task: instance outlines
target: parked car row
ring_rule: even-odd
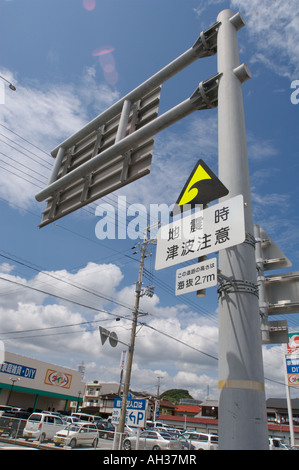
[[[58,413],[52,412],[34,412],[34,413],[23,411],[4,411],[0,418],[0,436],[8,436],[12,438],[18,438],[22,437],[26,440],[32,439],[41,442],[49,440],[54,441],[55,445],[64,445],[74,447],[78,445],[90,445],[97,446],[99,437],[99,431],[97,427],[101,421],[96,419],[83,421],[77,416],[62,416]]]
[[[51,440],[58,446],[67,446],[74,447],[78,445],[90,445],[97,446],[99,438],[114,439],[115,428],[109,420],[105,420],[98,416],[89,415],[84,413],[74,413],[70,416],[63,416],[59,413],[53,412],[36,412],[30,413],[16,408],[13,410],[11,406],[9,411],[5,408],[0,416],[0,436],[5,434],[11,437],[16,438],[22,437],[26,439],[32,439],[42,441]],[[169,449],[212,450],[218,448],[218,435],[195,432],[189,432],[167,427],[161,423],[155,423],[154,426],[149,425],[139,434],[138,449]],[[123,444],[124,449],[135,449],[137,444],[137,429],[126,426]]]
[[[21,411],[22,409],[18,407],[16,407],[5,405],[0,405],[0,416],[7,412],[16,411]]]
[[[194,432],[190,433],[186,432],[181,433],[177,430],[173,430],[165,428],[150,428],[140,433],[138,444],[138,449],[143,450],[181,450],[185,449],[192,450],[218,450],[218,436],[213,434],[207,434]],[[124,450],[129,450],[136,449],[137,443],[137,435],[126,437],[123,444]]]

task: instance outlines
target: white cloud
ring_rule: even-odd
[[[97,78],[93,68],[87,68],[79,85],[69,84],[42,84],[35,81],[18,80],[10,71],[6,70],[0,72],[4,76],[16,86],[17,90],[13,92],[7,88],[5,94],[5,104],[1,106],[0,135],[1,143],[0,164],[1,168],[0,177],[0,195],[10,202],[22,205],[26,207],[33,203],[35,193],[46,186],[54,160],[50,155],[50,151],[75,132],[118,99],[118,92],[110,89],[107,85],[97,83]],[[17,134],[24,139],[19,138]],[[31,146],[31,142],[35,147]]]
[[[123,275],[118,266],[111,264],[100,265],[95,263],[90,262],[84,267],[73,273],[64,270],[54,271],[45,271],[38,274],[30,279],[25,279],[20,276],[10,274],[6,263],[0,266],[4,269],[0,275],[9,281],[0,280],[0,286],[2,294],[0,300],[0,305],[15,308],[20,302],[33,303],[42,303],[52,298],[51,296],[57,296],[68,299],[72,299],[79,303],[89,305],[97,309],[102,308],[109,303],[109,298],[114,297],[115,289],[123,279]],[[74,310],[78,310],[78,305],[76,305]],[[21,285],[29,286],[24,288]],[[67,305],[71,308],[68,301]],[[58,301],[62,303],[63,299]]]
[[[299,25],[298,4],[298,0],[263,0],[265,1],[255,0],[250,1],[244,0],[231,0],[231,8],[238,10],[244,15],[248,32],[252,42],[255,46],[257,52],[253,56],[253,60],[263,63],[276,73],[283,76],[297,78],[299,71]]]
[[[268,397],[282,396],[282,388],[285,382],[284,360],[284,356],[283,347],[280,345],[273,345],[269,347],[264,346],[263,350],[264,372],[266,393]]]
[[[17,282],[94,306],[95,312],[80,307],[19,286],[0,281],[0,292],[1,338],[5,344],[6,350],[13,350],[22,354],[37,356],[45,361],[51,355],[51,362],[61,363],[60,354],[67,354],[74,368],[84,359],[86,366],[86,379],[98,378],[108,381],[118,381],[120,372],[119,365],[121,351],[126,348],[121,344],[113,349],[107,341],[102,347],[98,329],[99,325],[116,332],[121,342],[128,344],[130,340],[132,311],[135,298],[135,286],[119,288],[123,275],[119,268],[113,264],[104,265],[90,264],[73,273],[62,270],[48,273],[73,285],[66,284],[40,273],[28,280],[9,272],[9,267],[3,262],[1,276]],[[217,347],[217,324],[208,326],[203,318],[198,322],[186,306],[161,307],[159,298],[156,294],[151,300],[144,296],[139,310],[146,311],[150,314],[140,319],[145,326],[139,327],[136,339],[132,377],[132,386],[138,389],[148,389],[154,392],[156,385],[156,369],[164,378],[163,387],[172,388],[181,381],[180,372],[188,374],[191,363],[190,387],[200,390],[207,387],[201,385],[202,375],[212,371],[217,376],[217,362],[203,353],[215,354]],[[101,292],[107,297],[112,297],[130,308],[127,309],[76,289],[74,285],[82,286],[90,291]],[[115,317],[95,309],[103,308],[121,317],[120,321],[116,322]],[[185,388],[189,388],[189,382],[185,382]],[[20,333],[3,334],[8,331]],[[196,378],[198,374],[198,387]]]
[[[248,34],[254,48],[251,52],[252,56],[250,62],[261,62],[277,74],[283,76],[294,79],[298,78],[299,66],[299,29],[298,0],[232,0],[228,1],[224,0],[213,0],[206,2],[199,0],[198,5],[194,10],[197,16],[202,20],[203,13],[212,6],[219,5],[219,10],[226,8],[230,8],[235,12],[240,11],[244,17],[246,22],[246,32],[241,34]],[[242,36],[239,37],[240,49],[242,49]],[[248,47],[246,54],[248,57]],[[203,28],[207,27],[202,24]],[[250,61],[247,57],[246,61]]]
[[[120,376],[120,354],[125,347],[122,343],[113,349],[107,341],[102,347],[98,328],[99,324],[116,333],[121,342],[129,344],[131,332],[131,311],[117,305],[109,304],[109,309],[103,299],[96,299],[95,304],[121,316],[120,321],[115,322],[115,317],[101,312],[86,311],[79,306],[53,299],[48,303],[49,299],[46,295],[16,286],[8,288],[3,280],[0,284],[0,293],[1,338],[7,349],[54,363],[61,364],[61,357],[67,358],[68,366],[75,368],[84,360],[86,367],[85,380],[118,381]],[[172,388],[186,388],[194,398],[204,400],[208,394],[217,399],[218,337],[218,321],[209,315],[200,317],[185,305],[180,304],[170,307],[162,307],[160,299],[156,294],[153,298],[142,298],[141,310],[149,312],[147,316],[141,318],[143,326],[139,325],[136,339],[131,382],[133,389],[156,393],[157,375],[162,377],[160,391]],[[101,291],[127,305],[133,305],[135,297],[134,286],[120,288],[123,275],[118,266],[89,264],[73,273],[64,270],[49,273],[90,290]],[[78,294],[73,286],[64,285],[63,292],[58,281],[39,274],[27,281],[9,271],[9,267],[3,262],[1,275],[48,291],[48,290],[89,303],[93,302],[93,296],[83,292]],[[281,360],[281,352],[276,348],[264,350],[266,377],[275,380],[281,380],[281,371],[277,368]],[[281,391],[281,386],[268,381],[266,384],[271,395],[276,397]],[[3,331],[12,331],[12,334],[4,335]]]

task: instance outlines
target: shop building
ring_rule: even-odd
[[[31,411],[43,410],[54,411],[74,411],[81,403],[85,385],[82,381],[82,375],[80,371],[75,370],[59,366],[5,351],[4,361],[0,365],[0,405],[5,405],[19,407]]]

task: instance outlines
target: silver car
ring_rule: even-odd
[[[179,450],[183,449],[182,443],[175,438],[165,432],[148,431],[144,431],[140,433],[139,440],[138,449],[143,450],[153,450],[166,449]],[[136,435],[126,437],[123,444],[123,448],[126,450],[136,449],[136,442],[138,438]]]
[[[186,432],[181,435],[190,443],[194,446],[196,450],[218,450],[218,437],[216,434],[212,434],[202,433],[194,431],[195,432]]]
[[[63,429],[56,433],[53,439],[56,446],[70,446],[72,449],[79,445],[86,446],[90,445],[96,448],[98,444],[98,430],[95,424],[86,422],[87,423],[81,422],[80,423],[68,425]]]

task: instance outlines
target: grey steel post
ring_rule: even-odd
[[[122,110],[119,124],[115,140],[115,142],[117,142],[124,138],[126,133],[127,123],[128,125],[129,116],[131,108],[131,103],[129,100],[125,100],[123,104],[123,106]]]
[[[242,17],[239,13],[235,15],[231,10],[222,10],[217,19],[220,23],[217,42],[218,62],[218,73],[222,74],[219,82],[218,97],[218,130],[219,160],[219,178],[229,190],[229,195],[221,200],[244,194],[246,242],[219,252],[219,267],[222,273],[231,280],[231,284],[219,284],[219,449],[238,450],[245,449],[268,449],[266,408],[259,313],[257,282],[249,174],[242,90],[242,83],[251,76],[246,64],[240,65],[238,48],[237,31],[245,24]]]
[[[65,153],[65,149],[62,147],[60,147],[58,151],[57,156],[54,163],[51,174],[48,181],[48,185],[49,185],[55,181],[57,177],[61,164],[63,158]]]

